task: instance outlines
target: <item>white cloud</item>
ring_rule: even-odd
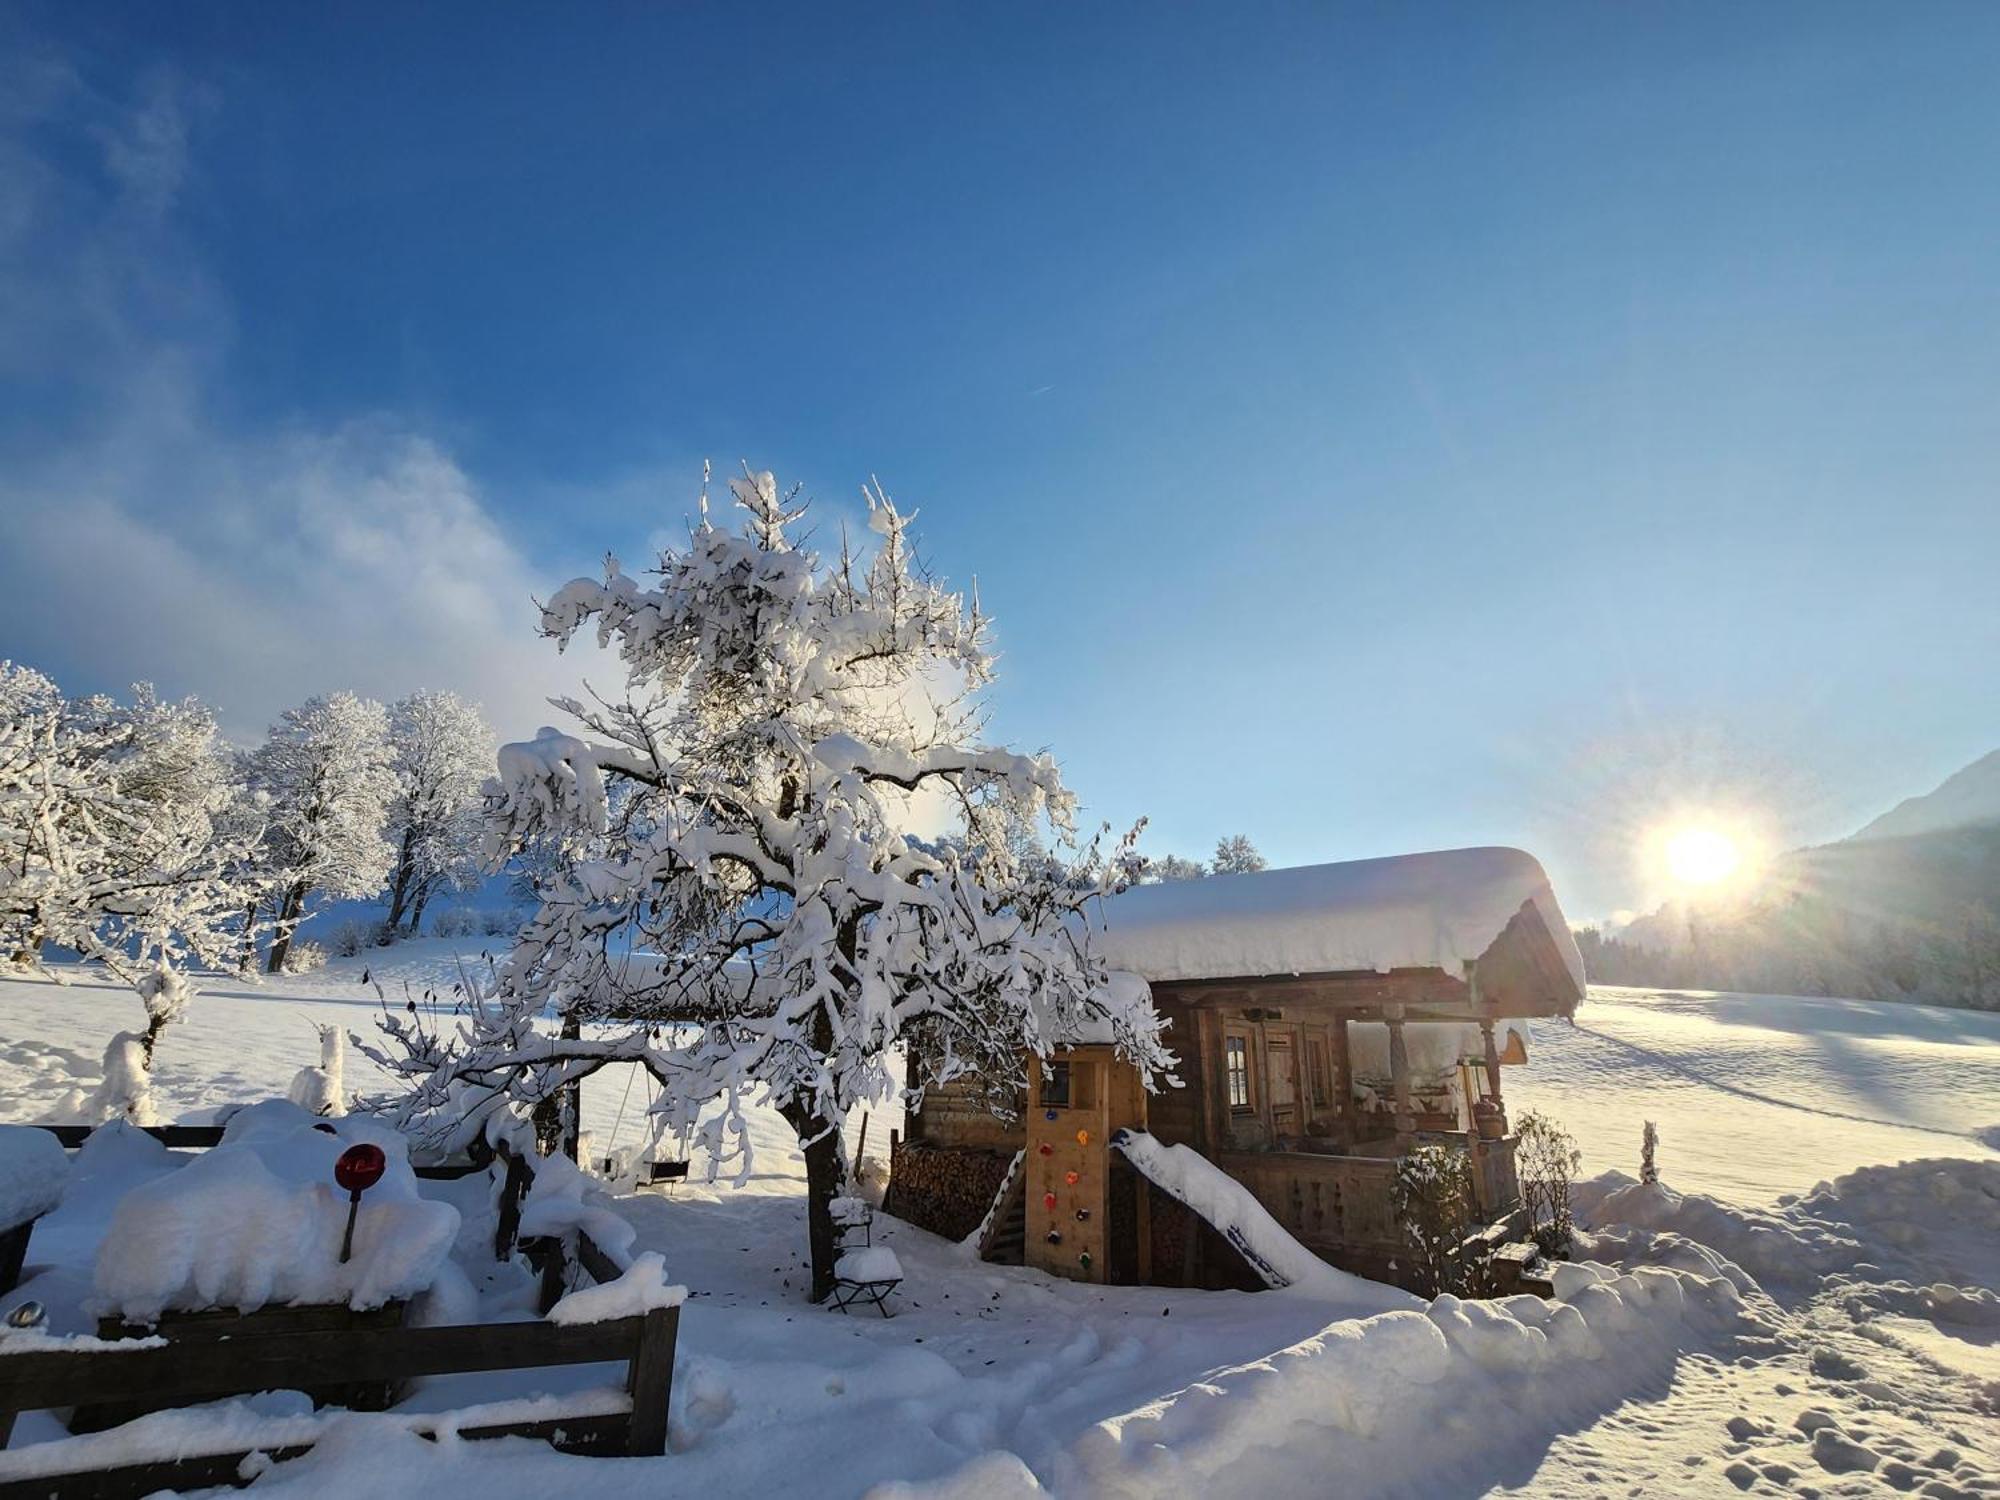
[[[29,492],[0,491],[12,543],[0,557],[0,635],[5,651],[101,688],[149,678],[171,692],[196,692],[219,707],[234,738],[255,735],[280,709],[308,694],[344,687],[386,699],[423,686],[448,686],[481,701],[504,734],[525,736],[554,715],[542,701],[549,692],[573,690],[578,664],[535,636],[533,595],[548,593],[574,570],[530,567],[487,512],[464,472],[432,441],[381,422],[361,422],[339,430],[244,442],[179,434],[158,441],[176,465],[170,498],[144,444],[125,434],[113,460],[103,452]]]
[[[0,654],[41,665],[74,689],[119,689],[138,679],[213,702],[234,739],[256,737],[279,710],[310,693],[345,687],[386,699],[420,687],[446,686],[481,700],[503,735],[526,735],[550,718],[546,693],[574,691],[581,662],[536,637],[532,597],[595,565],[588,557],[527,561],[446,447],[391,415],[249,433],[218,424],[206,395],[227,373],[232,310],[173,221],[174,204],[199,167],[198,126],[219,104],[205,88],[167,70],[150,73],[122,100],[89,87],[68,60],[30,41],[0,69],[0,330],[0,380],[27,397],[14,411],[54,409],[57,420],[0,422]],[[95,151],[100,172],[78,168],[77,145]]]

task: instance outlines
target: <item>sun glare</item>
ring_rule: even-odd
[[[1713,827],[1695,826],[1681,829],[1670,835],[1665,844],[1665,857],[1668,870],[1675,881],[1685,886],[1704,887],[1719,884],[1737,873],[1743,863],[1743,852],[1735,839]]]

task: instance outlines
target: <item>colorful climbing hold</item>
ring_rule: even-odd
[[[1038,1148],[1038,1153],[1043,1156],[1048,1156],[1052,1155],[1053,1149],[1052,1145],[1046,1142],[1042,1142]]]
[[[1080,1180],[1080,1173],[1074,1170],[1070,1170],[1065,1173],[1065,1181],[1067,1185],[1073,1186],[1077,1185]]]
[[[1084,1250],[1079,1257],[1079,1264],[1086,1271],[1090,1269],[1093,1263],[1093,1258],[1090,1252]]]
[[[1045,1119],[1049,1121],[1055,1121],[1058,1117],[1058,1110],[1051,1108],[1045,1110]]]
[[[1091,1210],[1086,1207],[1077,1209],[1075,1217],[1079,1221],[1086,1221],[1090,1219],[1091,1215]]]
[[[1044,1203],[1046,1209],[1053,1211],[1058,1203],[1057,1195],[1051,1191],[1044,1195]]]
[[[1051,1244],[1061,1244],[1063,1237],[1061,1231],[1056,1229],[1050,1229],[1046,1236],[1046,1241]]]
[[[1076,1138],[1079,1145],[1088,1145],[1089,1139],[1089,1133],[1087,1129],[1079,1129],[1076,1134]]]

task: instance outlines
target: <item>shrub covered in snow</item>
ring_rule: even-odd
[[[351,919],[334,926],[327,934],[326,947],[334,957],[353,957],[388,940],[390,933],[385,922]],[[288,968],[286,972],[302,972],[294,968]]]
[[[478,914],[467,908],[455,907],[440,912],[434,919],[431,930],[435,936],[443,938],[463,938],[475,935],[479,929]]]
[[[1466,1152],[1434,1143],[1417,1146],[1398,1161],[1391,1185],[1391,1208],[1409,1250],[1414,1282],[1426,1293],[1469,1292],[1475,1271],[1458,1252],[1472,1229],[1475,1199],[1471,1162]]]
[[[1551,1117],[1529,1110],[1517,1121],[1517,1169],[1529,1233],[1545,1255],[1567,1256],[1573,1235],[1572,1185],[1582,1157],[1573,1137]]]
[[[326,949],[317,943],[307,940],[294,940],[287,945],[282,962],[282,971],[287,974],[303,974],[317,971],[324,968],[329,960],[329,955]]]

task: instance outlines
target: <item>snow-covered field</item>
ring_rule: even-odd
[[[878,1220],[909,1275],[888,1319],[832,1313],[804,1302],[799,1167],[779,1122],[760,1119],[758,1176],[742,1189],[696,1183],[622,1203],[639,1236],[694,1293],[683,1320],[669,1458],[639,1461],[565,1459],[528,1442],[431,1444],[370,1417],[344,1418],[314,1456],[271,1470],[252,1489],[311,1495],[600,1495],[628,1485],[726,1496],[786,1485],[819,1494],[1545,1494],[2000,1494],[2000,1152],[2000,1017],[1832,1000],[1597,990],[1570,1026],[1538,1024],[1529,1067],[1508,1070],[1511,1101],[1561,1117],[1585,1148],[1584,1175],[1636,1170],[1641,1122],[1659,1123],[1664,1188],[1600,1178],[1583,1189],[1595,1268],[1568,1270],[1560,1303],[1453,1304],[1360,1317],[1336,1298],[1084,1287],[979,1262],[920,1230]],[[369,1030],[379,981],[393,1003],[450,985],[452,945],[428,941],[256,987],[217,978],[162,1045],[157,1087],[161,1118],[185,1118],[283,1089],[319,1053],[315,1022]],[[93,1077],[104,1041],[139,1018],[131,994],[93,982],[0,981],[0,1118],[52,1120]],[[69,1262],[42,1294],[80,1293],[103,1205],[81,1192],[37,1231],[33,1259]],[[586,1097],[587,1122],[600,1144],[635,1140],[646,1087],[605,1078]],[[49,1419],[25,1418],[15,1448],[54,1435]],[[898,1121],[880,1113],[868,1124],[871,1154]],[[366,1087],[366,1063],[350,1053],[348,1086]]]

